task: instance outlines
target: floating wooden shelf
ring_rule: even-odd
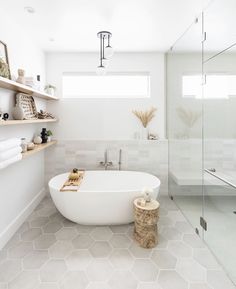
[[[37,97],[48,100],[57,100],[59,99],[55,96],[50,95],[40,91],[34,89],[30,87],[16,82],[8,79],[6,78],[0,77],[0,88],[3,88],[11,90],[16,92],[20,92],[24,93]]]
[[[52,141],[44,144],[35,145],[35,148],[32,150],[30,150],[24,153],[22,153],[22,157],[24,157],[21,159],[24,159],[33,155],[51,146],[56,144],[58,142],[56,141]]]
[[[14,120],[0,121],[0,126],[18,125],[27,124],[43,123],[47,123],[56,122],[59,120],[55,119],[33,119],[31,120]]]

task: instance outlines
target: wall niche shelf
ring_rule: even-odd
[[[24,93],[47,100],[58,100],[58,97],[50,95],[40,91],[34,89],[30,87],[16,82],[8,79],[6,78],[0,77],[0,88],[2,88],[10,90],[17,92],[20,92]]]
[[[56,144],[58,142],[56,141],[52,141],[44,144],[35,145],[35,148],[32,150],[30,150],[24,153],[22,153],[22,159],[24,159],[33,155],[51,146]]]
[[[50,123],[59,121],[56,119],[33,119],[31,120],[14,120],[0,121],[0,126],[18,125],[26,124],[30,124],[45,123]]]

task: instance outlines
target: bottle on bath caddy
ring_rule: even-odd
[[[77,168],[74,168],[72,172],[70,173],[69,178],[70,181],[74,181],[78,179],[79,179],[79,175],[80,177],[79,172]]]

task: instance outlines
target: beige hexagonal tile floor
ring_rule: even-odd
[[[191,227],[182,214],[171,200],[165,196],[160,199],[161,204],[159,226],[159,243],[155,249],[142,249],[133,239],[133,224],[116,226],[85,226],[77,224],[65,219],[56,209],[50,198],[46,197],[38,206],[8,243],[0,252],[0,289],[231,289],[235,288],[210,252]]]

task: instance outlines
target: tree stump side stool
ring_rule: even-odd
[[[135,220],[134,233],[134,239],[138,242],[141,247],[146,248],[153,248],[157,245],[158,241],[158,233],[157,224],[159,217],[159,210],[160,204],[155,200],[153,200],[152,198],[150,202],[146,202],[143,198],[139,198],[134,200],[134,216]]]

